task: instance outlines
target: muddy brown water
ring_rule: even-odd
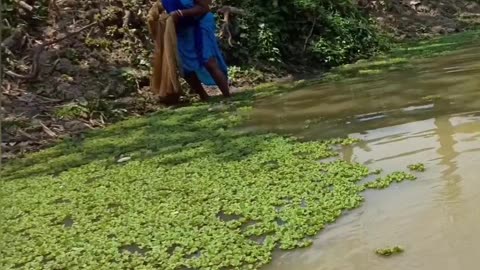
[[[276,252],[272,263],[263,269],[271,270],[371,270],[399,269],[446,270],[479,270],[478,262],[480,253],[480,49],[470,48],[451,55],[416,62],[413,69],[322,84],[282,95],[257,104],[251,119],[245,129],[265,130],[294,135],[307,140],[315,140],[346,135],[361,138],[363,142],[341,150],[341,157],[349,161],[364,163],[371,167],[384,169],[385,173],[405,169],[407,165],[418,162],[425,163],[427,171],[419,175],[418,181],[396,184],[386,190],[365,192],[366,200],[361,207],[346,214],[335,223],[329,226],[317,236],[312,247],[285,252]],[[406,249],[403,254],[387,258],[377,256],[373,250],[401,244]]]

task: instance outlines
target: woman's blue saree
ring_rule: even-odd
[[[206,62],[212,58],[215,58],[221,70],[227,75],[228,73],[226,64],[221,51],[219,47],[215,32],[216,27],[214,15],[210,12],[200,17],[192,18],[180,18],[177,28],[178,51],[184,75],[189,76],[187,74],[196,73],[201,82],[206,85],[215,85],[214,81],[205,67]],[[189,9],[195,5],[194,0],[161,0],[166,12],[170,13],[176,10]]]

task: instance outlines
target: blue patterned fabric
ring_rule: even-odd
[[[187,75],[195,72],[203,84],[208,85],[215,85],[215,82],[205,67],[206,62],[213,57],[216,59],[219,66],[227,77],[228,69],[218,43],[215,33],[216,27],[214,15],[210,12],[200,17],[190,18],[180,18],[177,29],[178,50],[184,74]],[[167,12],[170,13],[176,10],[188,9],[194,6],[194,0],[162,0],[162,3]]]

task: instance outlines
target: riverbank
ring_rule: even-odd
[[[126,97],[114,100],[110,102],[103,100],[96,100],[92,103],[85,100],[56,106],[56,101],[31,93],[24,93],[28,96],[19,99],[13,91],[13,97],[3,93],[2,107],[13,114],[6,114],[2,121],[2,161],[6,161],[22,157],[25,153],[35,152],[64,139],[77,137],[90,130],[101,129],[126,117],[146,115],[163,108],[147,96]],[[431,57],[448,53],[453,50],[467,46],[478,40],[479,31],[473,30],[466,32],[439,37],[423,41],[411,41],[407,43],[399,43],[390,52],[376,57],[372,60],[361,60],[354,64],[345,65],[335,68],[330,72],[320,76],[321,80],[338,80],[359,75],[370,75],[407,67],[417,58]],[[258,75],[252,71],[248,74],[235,75],[240,77],[245,76],[255,78],[247,84],[251,87],[237,88],[235,92],[242,92],[250,89],[254,91],[265,88],[260,84],[266,78],[258,79]],[[271,86],[278,84],[291,83],[295,80],[295,76],[288,76],[281,79],[276,79],[277,82],[266,84]],[[319,79],[319,75],[312,74],[305,77],[304,83],[313,83]],[[219,94],[213,89],[208,92],[214,95]],[[259,83],[258,87],[251,86]],[[193,99],[189,102],[197,102]]]
[[[2,245],[0,252],[0,268],[37,269],[63,268],[70,269],[98,269],[127,268],[162,269],[245,268],[256,269],[270,261],[272,253],[276,248],[289,249],[308,246],[312,237],[348,210],[358,207],[364,202],[362,192],[367,188],[385,188],[393,183],[416,178],[403,168],[388,176],[376,179],[374,170],[362,165],[335,159],[338,145],[356,143],[350,139],[337,139],[329,141],[303,142],[274,134],[240,133],[232,129],[248,118],[252,105],[258,100],[303,87],[315,81],[265,85],[237,94],[228,103],[218,100],[175,109],[164,109],[148,117],[136,117],[68,139],[58,145],[13,161],[2,167],[2,187],[0,194]],[[480,32],[469,32],[403,47],[377,61],[365,61],[341,68],[336,72],[345,78],[353,69],[358,76],[373,76],[361,70],[387,70],[394,67],[407,68],[413,59],[447,53],[478,40]],[[367,177],[376,182],[367,184],[360,181]],[[330,74],[329,79],[340,78]]]
[[[1,13],[4,20],[2,51],[6,71],[12,71],[26,76],[4,76],[2,83],[2,161],[20,158],[26,153],[38,151],[68,137],[77,136],[88,130],[99,129],[131,116],[147,115],[164,107],[151,95],[148,87],[152,46],[145,23],[146,14],[148,9],[143,0],[91,1],[86,4],[77,1],[59,0],[51,3],[47,0],[23,1],[33,9],[23,7],[16,2],[6,0]],[[230,16],[230,31],[234,41],[230,45],[224,37],[220,41],[230,67],[229,73],[234,88],[247,89],[266,82],[276,81],[290,74],[313,75],[339,65],[370,57],[388,49],[393,39],[431,38],[438,35],[467,30],[477,24],[480,6],[469,0],[454,1],[450,0],[432,1],[426,0],[409,2],[392,0],[380,3],[364,1],[351,2],[290,0],[282,2],[265,3],[233,0],[227,4],[246,10],[243,15]],[[31,57],[33,48],[44,42],[53,43],[40,52],[36,61]],[[215,13],[224,2],[220,1],[211,7]],[[196,101],[196,96],[186,95],[185,102]],[[217,14],[219,25],[222,21],[221,14]],[[69,35],[81,29],[85,31]]]

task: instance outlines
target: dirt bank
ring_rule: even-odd
[[[472,0],[468,1],[462,0],[400,0],[378,1],[364,1],[360,0],[359,5],[367,11],[380,25],[385,30],[393,37],[399,40],[417,38],[429,38],[438,35],[447,34],[466,30],[476,26],[480,21],[480,6],[476,1]]]
[[[3,68],[19,75],[2,75],[2,160],[7,160],[41,148],[66,136],[76,136],[86,130],[99,128],[130,115],[141,115],[157,110],[160,106],[148,92],[148,80],[151,45],[143,19],[148,9],[149,1],[114,1],[30,0],[25,2],[33,7],[32,12],[27,8],[19,6],[13,1],[5,1],[3,10],[6,26],[1,32],[6,36],[2,43]],[[396,39],[423,38],[465,30],[476,24],[480,9],[478,4],[470,1],[359,1],[359,6],[373,18]],[[251,85],[275,79],[277,74],[247,69],[241,71],[233,69],[234,86]],[[41,43],[53,43],[41,50],[36,61],[31,59]],[[79,32],[92,22],[96,24]],[[63,40],[68,33],[76,33]]]

